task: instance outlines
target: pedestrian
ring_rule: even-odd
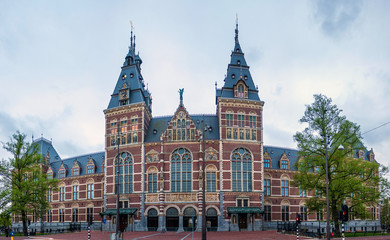
[[[5,229],[5,234],[8,239],[9,236],[9,232],[8,225]]]

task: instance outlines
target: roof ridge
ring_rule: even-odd
[[[298,149],[291,148],[287,147],[282,147],[270,145],[265,145],[264,144],[263,149],[267,147],[270,148],[276,148],[290,150],[294,151],[298,151]]]
[[[97,152],[85,154],[80,155],[72,157],[62,159],[62,161],[69,160],[73,158],[83,157],[86,156],[95,154],[104,153],[106,152],[104,151],[100,151],[98,152]]]

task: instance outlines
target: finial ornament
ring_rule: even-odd
[[[180,103],[182,106],[183,102],[183,96],[184,88],[180,89],[179,88],[180,99]]]
[[[235,40],[238,41],[238,15],[236,12],[236,23],[235,36]]]

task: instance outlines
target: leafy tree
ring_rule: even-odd
[[[0,227],[7,227],[11,226],[11,215],[10,215],[11,213],[10,208],[6,208],[1,210],[3,211],[0,213]]]
[[[49,208],[47,193],[49,189],[55,190],[57,185],[57,181],[53,179],[48,179],[44,169],[42,156],[39,153],[39,147],[37,144],[26,142],[26,135],[19,132],[15,132],[7,143],[3,143],[3,148],[7,150],[13,156],[7,160],[3,159],[0,163],[0,191],[0,206],[3,208],[11,203],[10,210],[15,215],[20,216],[23,223],[23,231],[26,236],[27,233],[28,214],[37,213],[41,218],[44,212]]]
[[[380,218],[381,224],[383,229],[388,229],[388,228],[390,225],[390,206],[389,199],[387,198],[385,199],[384,200],[381,209],[381,220]]]
[[[306,205],[311,212],[318,211],[321,209],[326,209],[326,157],[328,161],[328,176],[330,216],[335,226],[336,234],[339,234],[339,218],[338,213],[342,205],[345,201],[356,218],[367,218],[367,207],[376,206],[380,194],[378,190],[380,181],[379,164],[374,161],[372,162],[354,158],[354,152],[362,148],[361,140],[360,127],[356,124],[347,120],[346,117],[341,115],[341,111],[337,106],[332,104],[332,100],[323,95],[314,95],[314,103],[307,105],[304,115],[299,122],[309,124],[302,132],[297,132],[294,136],[295,141],[297,142],[300,159],[297,163],[298,172],[294,177],[294,184],[307,191],[313,193],[314,197],[310,198],[306,201]]]

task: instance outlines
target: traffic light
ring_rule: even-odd
[[[299,224],[301,223],[301,215],[297,213],[296,218],[296,223]]]
[[[342,205],[341,218],[341,220],[345,222],[348,221],[348,206],[346,205]]]

